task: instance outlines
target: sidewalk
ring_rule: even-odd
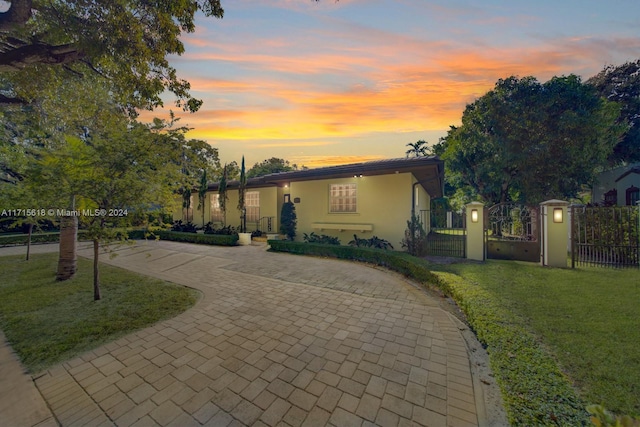
[[[4,334],[0,330],[0,426],[7,427],[57,427],[58,425],[52,414],[30,376],[26,372],[7,342]]]

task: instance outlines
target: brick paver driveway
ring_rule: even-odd
[[[479,424],[466,346],[454,321],[432,299],[396,274],[354,263],[266,252],[266,246],[221,248],[165,242],[140,242],[134,247],[120,248],[115,259],[102,258],[108,263],[199,289],[204,295],[195,307],[175,318],[123,338],[45,372],[35,382],[60,423],[66,425],[214,425],[277,425],[396,426],[401,425],[462,426]],[[90,257],[90,249],[80,252]]]

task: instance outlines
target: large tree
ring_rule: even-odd
[[[535,204],[547,199],[576,197],[580,190],[593,182],[597,169],[603,166],[625,128],[616,123],[620,110],[617,104],[601,99],[592,86],[583,84],[577,75],[554,77],[543,85],[533,77],[518,78],[511,77],[497,82],[494,89],[466,107],[460,127],[452,127],[448,134],[435,150],[444,159],[453,184],[457,187],[469,187],[486,202],[495,203],[515,200]]]
[[[640,59],[633,62],[628,62],[619,66],[608,66],[595,76],[585,82],[595,87],[600,95],[611,101],[619,103],[621,107],[621,114],[618,123],[629,126],[623,138],[615,147],[608,160],[611,166],[627,163],[640,162]]]
[[[7,11],[0,13],[0,72],[5,72],[5,79],[1,79],[0,103],[29,103],[40,87],[67,74],[81,75],[93,73],[103,76],[113,83],[116,100],[133,114],[136,108],[150,109],[162,105],[160,94],[166,89],[176,94],[178,105],[186,110],[196,111],[202,103],[189,95],[190,84],[176,75],[176,70],[168,64],[167,55],[184,53],[184,46],[179,38],[181,33],[195,31],[194,16],[199,10],[206,15],[222,18],[224,12],[219,0],[191,0],[152,2],[144,0],[50,0],[11,0]],[[10,86],[6,78],[12,81]]]

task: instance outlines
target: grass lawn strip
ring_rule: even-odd
[[[100,271],[103,300],[93,302],[92,261],[78,258],[78,271],[73,279],[62,282],[55,281],[58,254],[37,254],[29,261],[25,261],[23,256],[0,257],[0,275],[3,279],[0,283],[0,325],[12,347],[30,372],[35,373],[132,332],[177,315],[195,304],[200,295],[197,291],[107,265],[101,264]]]

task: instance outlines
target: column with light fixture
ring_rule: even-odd
[[[569,222],[568,213],[568,209],[569,203],[561,200],[551,200],[541,203],[542,220],[541,259],[542,266],[561,267],[567,267]]]
[[[466,205],[466,258],[475,260],[484,261],[485,257],[484,230],[484,205],[479,202],[472,202]]]

